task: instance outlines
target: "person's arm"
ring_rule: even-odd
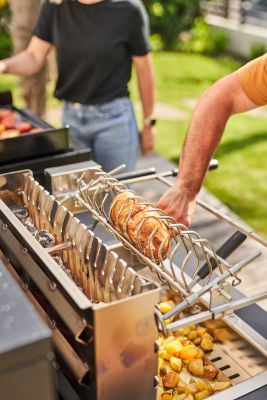
[[[0,61],[0,73],[9,73],[18,75],[23,76],[30,76],[35,74],[41,69],[45,62],[48,53],[52,45],[49,43],[35,36],[31,40],[26,50],[19,53],[18,54],[4,60]]]
[[[149,53],[143,56],[138,56],[132,57],[135,65],[138,83],[139,92],[143,110],[143,117],[144,121],[148,120],[153,117],[154,110],[155,94],[155,88],[151,54]],[[144,123],[141,134],[141,149],[143,154],[145,154],[152,150],[153,150],[155,142],[155,135],[153,127],[148,124]]]
[[[244,112],[257,107],[247,96],[241,85],[238,73],[235,72],[218,81],[202,95],[195,110],[187,133],[182,152],[180,161],[178,177],[174,186],[165,193],[158,202],[157,206],[165,211],[169,215],[173,217],[180,223],[185,225],[189,225],[195,208],[196,196],[200,189],[203,181],[211,158],[219,143],[226,124],[231,115],[237,113]]]

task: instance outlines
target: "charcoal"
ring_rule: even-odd
[[[12,205],[11,210],[20,221],[23,221],[30,216],[29,215],[28,209],[23,206],[19,205],[15,206],[13,206]]]
[[[59,266],[63,269],[64,269],[64,264],[62,258],[59,256],[53,256],[53,258]]]
[[[44,230],[39,230],[36,235],[36,238],[41,245],[45,248],[53,247],[55,244],[55,237],[51,234]]]

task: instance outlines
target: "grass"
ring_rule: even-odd
[[[267,119],[253,117],[243,114],[231,118],[227,126],[220,146],[216,154],[220,164],[218,170],[208,174],[205,184],[208,190],[217,196],[259,233],[267,238],[267,225],[266,221],[267,209]],[[203,91],[219,78],[238,68],[240,64],[230,56],[218,59],[205,56],[171,53],[155,53],[154,58],[157,88],[157,100],[176,107],[183,110],[185,114],[185,119],[181,121],[176,121],[160,118],[157,127],[157,142],[156,149],[163,156],[177,163],[178,157],[192,112],[191,108],[184,102],[185,98],[198,98]],[[0,90],[12,89],[16,105],[20,107],[24,106],[16,77],[6,76],[0,78]],[[58,101],[52,98],[52,86],[50,83],[48,105],[55,108],[59,105]],[[130,88],[133,99],[137,99],[137,92],[134,78]]]

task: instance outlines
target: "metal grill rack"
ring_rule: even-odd
[[[138,258],[140,262],[148,266],[152,272],[156,273],[160,281],[168,285],[171,290],[179,294],[181,301],[176,307],[163,316],[157,311],[158,316],[165,332],[175,328],[213,318],[217,315],[222,316],[230,310],[238,309],[267,297],[267,292],[249,298],[245,298],[233,301],[231,294],[231,287],[238,286],[241,282],[238,273],[252,261],[260,255],[261,251],[256,251],[232,266],[223,258],[218,255],[210,242],[200,237],[198,233],[190,230],[184,225],[179,224],[173,219],[138,195],[134,191],[130,191],[132,199],[141,206],[145,206],[148,213],[158,212],[158,219],[162,221],[167,228],[171,242],[171,247],[165,260],[161,252],[166,242],[161,243],[158,254],[159,262],[157,263],[151,250],[149,258],[145,254],[144,247],[139,238],[140,231],[145,222],[145,217],[136,228],[136,239],[139,246],[134,245],[128,231],[128,222],[131,216],[131,207],[129,211],[123,229],[123,234],[119,233],[115,228],[110,215],[114,206],[113,198],[124,191],[130,192],[128,187],[103,171],[101,168],[95,167],[89,169],[83,173],[78,182],[79,190],[74,196],[79,202],[91,212],[95,219],[99,222],[121,242],[129,250]],[[166,325],[165,321],[190,307],[190,316]],[[204,279],[201,287],[198,283],[198,276],[205,267]],[[147,238],[148,246],[152,243],[156,230],[155,228]],[[199,301],[204,302],[208,310],[204,312],[199,305]],[[117,217],[118,219],[125,208],[124,204],[119,211]],[[179,268],[175,262],[178,257],[180,261]],[[219,297],[220,301],[216,304],[214,299]],[[213,273],[215,269],[218,274],[214,277]]]

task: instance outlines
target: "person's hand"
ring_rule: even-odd
[[[6,65],[5,62],[4,62],[0,60],[0,74],[4,73],[6,69]]]
[[[145,155],[149,152],[153,150],[155,145],[155,132],[152,126],[144,126],[143,130],[140,136],[141,143],[141,151],[143,155]]]
[[[194,214],[196,201],[196,195],[186,188],[183,187],[176,183],[175,185],[165,192],[157,204],[157,207],[161,209],[169,216],[173,217],[177,222],[182,224],[186,226],[190,225],[192,218]]]

